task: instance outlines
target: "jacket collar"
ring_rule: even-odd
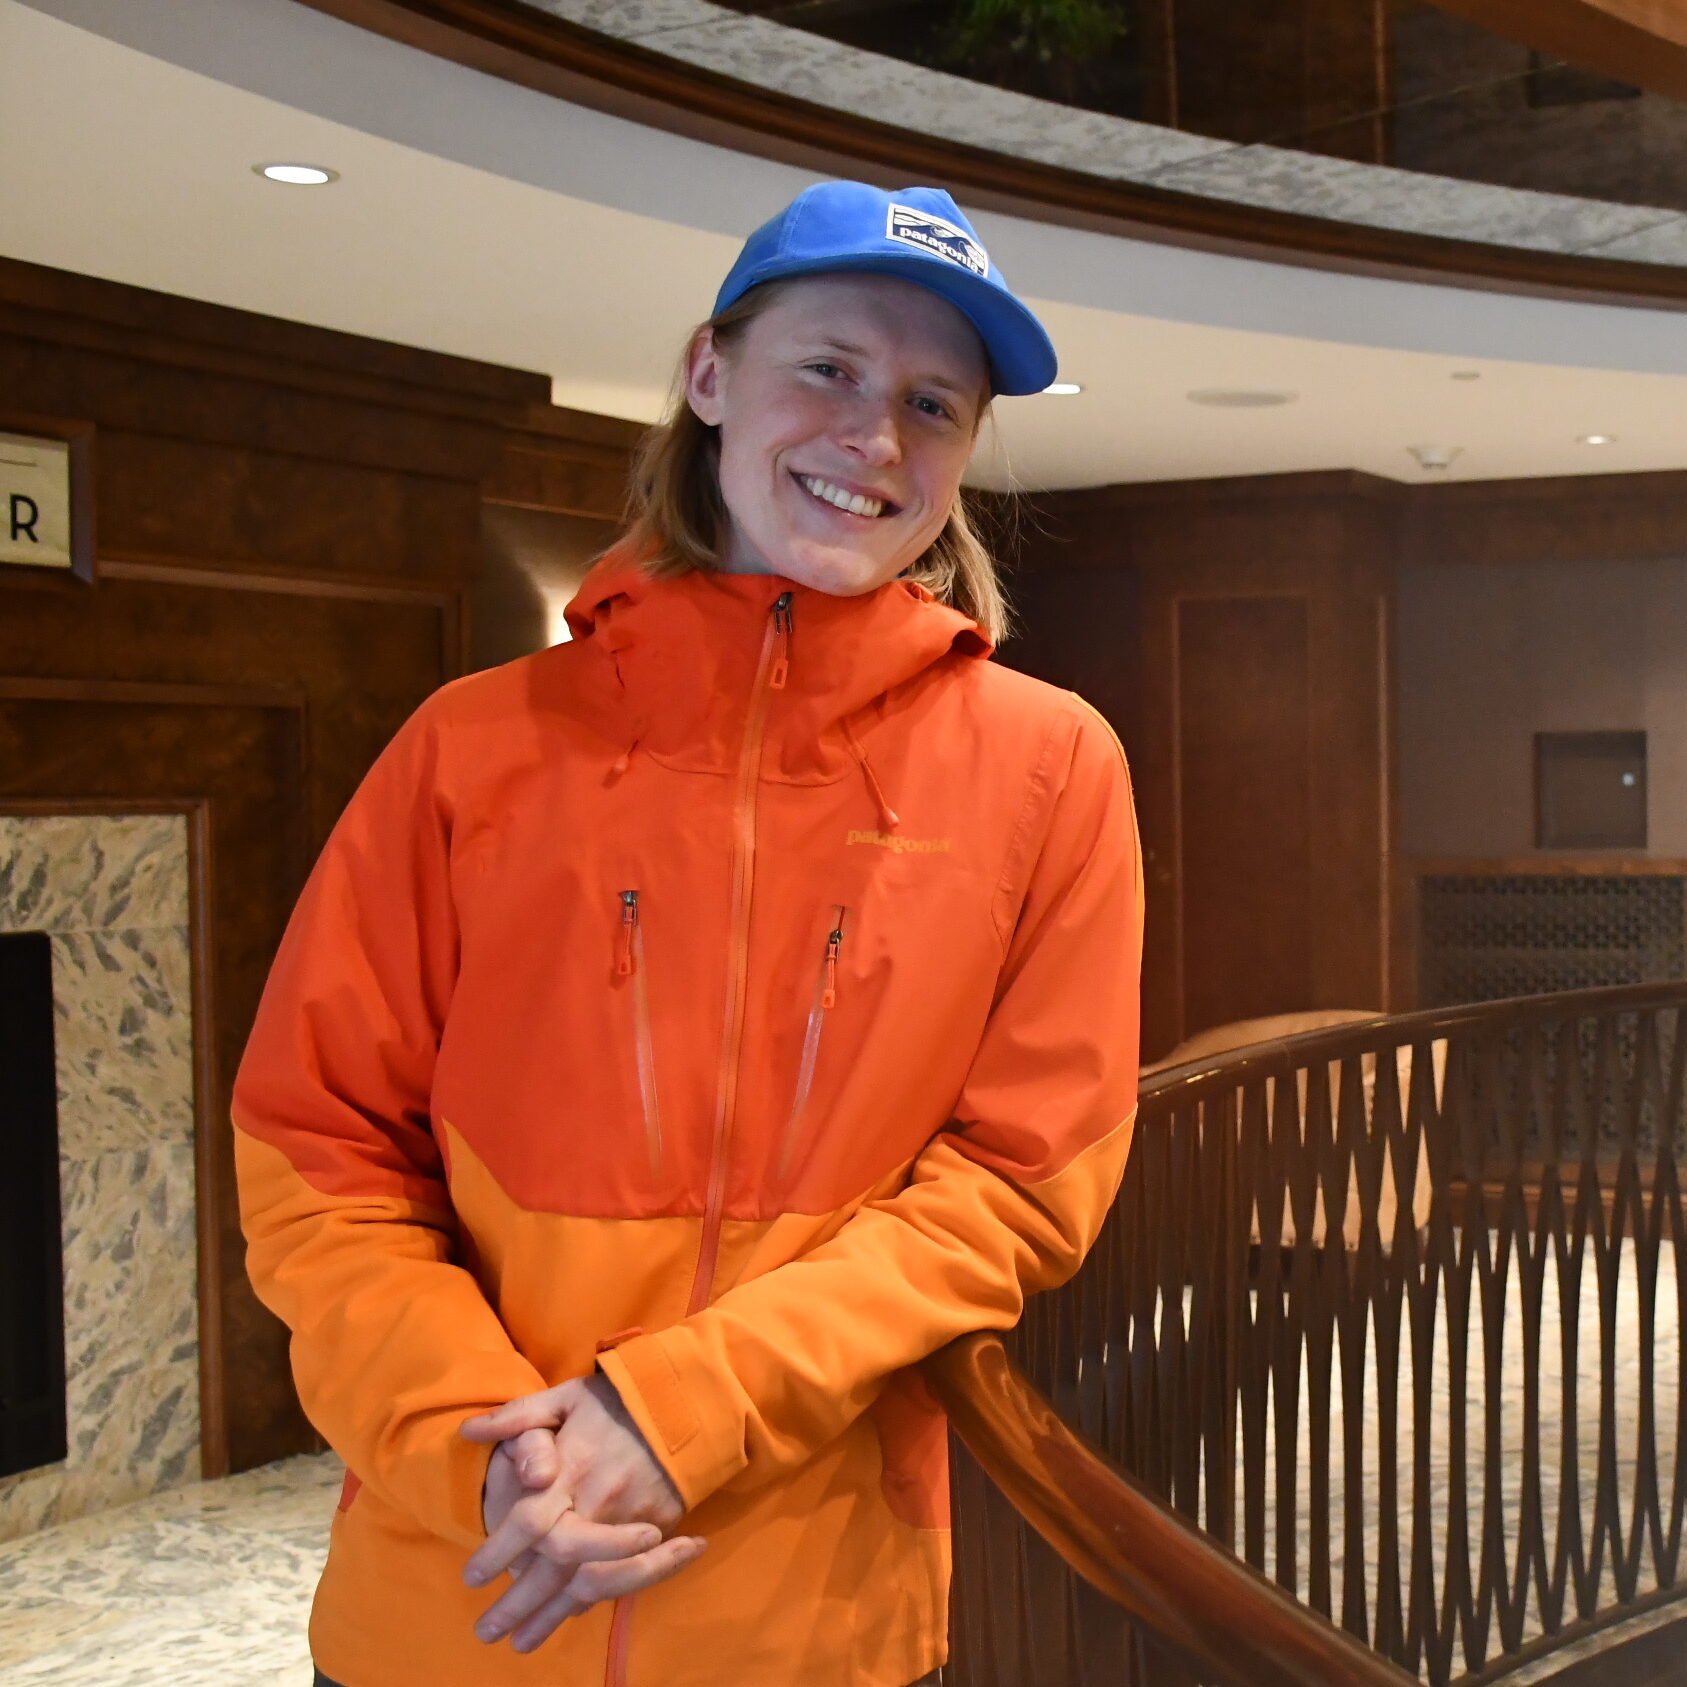
[[[764,643],[778,598],[789,592],[788,670],[783,687],[768,696],[763,767],[799,781],[838,777],[851,756],[850,725],[901,686],[947,658],[987,658],[993,646],[977,622],[937,601],[921,586],[899,579],[859,597],[836,597],[776,576],[694,572],[658,581],[642,570],[639,551],[625,540],[595,564],[565,613],[574,636],[607,658],[631,719],[638,748],[679,767],[725,771],[737,763]]]

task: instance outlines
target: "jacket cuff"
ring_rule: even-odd
[[[494,1445],[464,1440],[453,1423],[450,1442],[445,1451],[442,1489],[437,1498],[442,1513],[431,1521],[433,1532],[473,1551],[486,1539],[483,1514],[484,1486]]]
[[[689,1512],[748,1465],[744,1443],[745,1406],[731,1382],[702,1360],[692,1333],[682,1325],[653,1334],[636,1334],[598,1355],[598,1363],[679,1492]]]

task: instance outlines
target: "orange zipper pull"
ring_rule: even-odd
[[[638,891],[630,890],[619,893],[623,908],[622,913],[620,951],[616,969],[618,976],[628,976],[634,971],[634,939],[637,922]]]
[[[776,641],[775,654],[769,675],[769,689],[783,690],[788,679],[790,638],[792,627],[791,592],[784,592],[773,605],[773,618]]]
[[[821,999],[822,1007],[829,1009],[836,1005],[836,969],[843,935],[840,923],[829,934],[825,956],[826,982]]]

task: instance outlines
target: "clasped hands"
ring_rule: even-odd
[[[466,1584],[479,1588],[506,1570],[515,1580],[475,1624],[476,1637],[490,1643],[509,1636],[515,1652],[533,1652],[562,1622],[600,1601],[625,1596],[664,1580],[696,1560],[706,1545],[700,1537],[667,1536],[684,1513],[683,1501],[608,1380],[600,1375],[567,1382],[465,1421],[460,1432],[471,1441],[495,1442],[482,1495],[487,1538],[470,1558],[463,1573]]]

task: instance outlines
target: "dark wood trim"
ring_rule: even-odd
[[[338,397],[399,404],[406,410],[459,415],[502,423],[531,406],[548,403],[550,384],[548,376],[354,335],[13,259],[0,260],[0,329],[119,353],[127,358],[260,381]]]
[[[284,709],[303,712],[307,702],[303,689],[186,683],[118,681],[84,678],[0,675],[0,700],[106,703],[173,706],[228,706]]]
[[[1687,554],[1687,471],[1653,471],[1640,473],[1561,476],[1402,487],[1401,555],[1404,560],[1421,565],[1672,558]]]
[[[1677,1583],[1638,1597],[1634,1601],[1567,1624],[1559,1633],[1540,1637],[1497,1659],[1489,1668],[1463,1679],[1459,1687],[1504,1687],[1526,1673],[1530,1687],[1662,1687],[1676,1672],[1660,1676],[1647,1669],[1643,1675],[1627,1673],[1621,1652],[1641,1634],[1653,1634],[1665,1626],[1671,1631],[1671,1650],[1679,1656],[1687,1609],[1667,1625],[1652,1623],[1653,1614],[1687,1604],[1687,1585]],[[1531,1666],[1589,1640],[1597,1642],[1547,1675]]]
[[[483,503],[619,521],[626,511],[629,459],[648,430],[643,424],[546,405],[532,407],[520,421],[506,430],[496,465],[480,485]]]
[[[232,564],[202,566],[135,554],[127,558],[102,558],[99,569],[103,578],[312,598],[404,604],[434,609],[440,617],[440,670],[446,679],[458,677],[468,670],[470,630],[467,591],[461,587],[415,585],[362,576],[329,576],[279,573]]]
[[[573,454],[583,460],[600,462],[610,467],[624,467],[627,453],[637,445],[647,430],[646,424],[598,413],[581,411],[547,402],[530,405],[512,432],[541,436],[547,441],[567,443]]]
[[[1421,491],[1438,492],[1443,488],[1420,488],[1361,470],[1339,469],[1206,477],[1164,481],[1120,483],[1039,496],[1060,498],[1062,505],[1076,510],[1142,508],[1198,503],[1212,506],[1322,497],[1367,499],[1392,507],[1409,500]]]
[[[1432,0],[1439,9],[1468,20],[1493,33],[1564,60],[1579,68],[1594,70],[1655,93],[1678,99],[1687,98],[1687,12],[1673,0]]]
[[[92,585],[95,575],[96,540],[94,486],[94,425],[88,420],[41,416],[19,411],[0,410],[0,432],[64,441],[69,448],[70,578],[82,585]],[[23,564],[0,563],[0,574],[9,577],[20,574],[63,579],[66,571]]]
[[[1500,857],[1412,857],[1404,863],[1404,871],[1414,879],[1429,876],[1513,876],[1534,874],[1560,876],[1681,876],[1687,873],[1687,859],[1637,856],[1615,850],[1608,855],[1593,853],[1563,854],[1546,853]]]
[[[135,553],[112,555],[102,555],[98,569],[103,578],[307,597],[402,603],[447,609],[459,594],[455,588],[439,583],[413,584],[382,577],[286,573],[229,562],[214,562],[204,565]]]
[[[210,801],[200,800],[186,804],[189,852],[191,986],[194,1017],[193,1054],[195,1096],[196,1232],[200,1371],[201,1473],[204,1479],[228,1475],[231,1467],[223,1334],[226,1316],[219,1235],[213,1218],[230,1198],[212,1142],[219,1123],[212,1115],[213,1099],[217,1094],[213,921],[214,898],[212,879],[214,868]]]
[[[1573,300],[1687,309],[1687,269],[1537,251],[1350,224],[1102,178],[917,133],[760,88],[591,31],[512,0],[302,0],[330,15],[473,69],[650,127],[802,168],[871,179],[890,187],[915,178],[947,186],[981,209],[1115,235],[1360,275],[1381,276]]]

